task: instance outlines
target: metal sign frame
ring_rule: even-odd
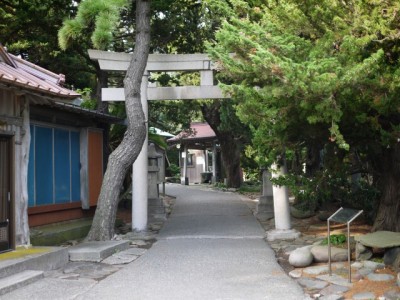
[[[329,272],[329,276],[333,275],[332,274],[331,263],[331,253],[330,230],[330,220],[339,223],[347,223],[347,239],[348,261],[348,271],[349,283],[351,283],[351,261],[350,238],[350,223],[356,219],[364,210],[357,210],[346,208],[340,207],[336,212],[327,219],[328,237],[328,252]]]

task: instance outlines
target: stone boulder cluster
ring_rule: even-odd
[[[375,251],[375,246],[386,246],[383,262],[377,263],[373,261],[367,256],[358,256],[356,261],[351,263],[351,284],[348,277],[348,252],[347,247],[342,248],[331,246],[332,275],[329,275],[328,254],[328,246],[320,244],[326,235],[321,235],[321,227],[315,224],[315,218],[311,217],[306,219],[292,218],[293,227],[301,232],[300,237],[290,240],[276,240],[268,242],[276,254],[277,258],[284,270],[302,286],[309,299],[330,300],[353,299],[365,299],[400,300],[400,270],[395,268],[399,255],[400,241],[398,245],[392,234],[384,235],[390,240],[384,243],[380,240],[374,241],[379,244],[370,244],[371,236],[363,235],[355,237],[358,249],[358,254]],[[266,231],[274,229],[274,220],[258,220]],[[357,287],[367,280],[372,284],[361,290]],[[397,272],[385,272],[389,264]],[[381,286],[380,291],[375,290],[372,286]],[[368,238],[369,242],[364,241],[364,237]],[[381,254],[383,249],[378,249]]]
[[[289,263],[294,267],[305,267],[310,266],[314,261],[319,263],[324,262],[328,262],[329,259],[328,252],[329,251],[328,246],[317,244],[316,245],[306,246],[298,248],[292,251],[289,256]],[[344,249],[335,247],[331,247],[331,261],[333,262],[348,261],[348,253],[347,249]]]
[[[373,255],[373,249],[383,249],[384,253],[383,258],[385,265],[390,265],[396,270],[400,273],[400,232],[382,231],[375,232],[355,237],[356,243],[356,260],[363,260],[370,259]]]

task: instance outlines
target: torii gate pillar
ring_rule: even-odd
[[[145,230],[147,226],[148,216],[148,154],[148,136],[147,132],[148,128],[148,110],[147,95],[148,75],[147,71],[142,78],[141,89],[141,101],[146,123],[146,137],[139,155],[133,165],[132,178],[132,230],[140,231]]]

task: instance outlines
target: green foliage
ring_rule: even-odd
[[[71,88],[82,88],[90,86],[94,83],[93,71],[81,54],[74,49],[70,49],[65,52],[60,50],[58,46],[57,33],[61,26],[64,19],[75,14],[76,6],[73,1],[67,0],[36,0],[26,1],[11,0],[7,1],[1,1],[0,8],[0,40],[3,45],[7,47],[8,51],[42,67],[59,74],[65,74],[67,82],[65,86]]]
[[[331,234],[329,238],[330,240],[330,244],[335,245],[340,245],[345,243],[346,241],[347,240],[345,235],[343,234]],[[328,238],[326,238],[322,240],[321,244],[323,245],[327,245],[328,243]]]
[[[262,188],[261,183],[256,181],[245,181],[240,187],[238,190],[238,192],[243,193],[260,193],[260,192]]]
[[[84,108],[90,109],[92,110],[96,109],[97,103],[97,101],[91,97],[92,95],[92,89],[88,88],[83,88],[85,89],[76,89],[76,92],[80,94],[83,100],[80,106]]]
[[[227,188],[227,186],[223,183],[221,182],[217,182],[213,184],[214,188],[224,190],[228,189]]]
[[[369,209],[376,208],[377,189],[395,189],[396,183],[382,184],[380,178],[386,178],[388,172],[397,172],[396,165],[384,164],[384,158],[397,149],[400,124],[399,112],[400,102],[400,37],[398,33],[400,29],[400,1],[341,1],[337,0],[307,1],[286,0],[282,1],[218,1],[210,6],[227,15],[216,35],[216,41],[208,45],[208,52],[215,61],[220,74],[221,88],[234,99],[238,116],[252,131],[253,149],[267,164],[278,159],[284,153],[292,152],[299,156],[296,169],[288,169],[295,175],[301,165],[306,164],[307,177],[293,179],[292,187],[298,198],[310,203],[311,209],[319,207],[324,201],[336,199],[355,206],[359,201]],[[369,179],[366,190],[352,187],[347,178],[358,171]],[[390,210],[390,206],[385,198],[386,210]],[[382,191],[383,197],[392,193]],[[394,195],[391,203],[398,202]],[[360,201],[365,195],[367,200]]]
[[[167,171],[171,174],[170,175],[175,178],[179,178],[180,176],[180,167],[177,165],[173,163],[172,163],[167,167]]]
[[[74,19],[65,20],[63,25],[58,34],[60,48],[65,50],[71,46],[74,41],[84,40],[87,34],[91,34],[91,39],[93,46],[99,49],[105,49],[110,46],[113,39],[112,33],[117,27],[120,17],[121,10],[127,9],[128,4],[128,0],[86,0],[79,4],[77,13]]]
[[[368,221],[372,220],[376,211],[378,201],[380,194],[377,188],[372,185],[364,178],[360,178],[353,182],[348,178],[344,172],[340,173],[331,174],[326,170],[318,172],[314,177],[307,177],[305,173],[297,175],[291,174],[270,179],[275,184],[281,186],[287,186],[295,198],[295,202],[294,206],[298,209],[305,211],[315,211],[322,208],[327,204],[334,204],[341,206],[357,209],[363,209]]]
[[[166,149],[168,146],[166,142],[164,137],[154,133],[149,130],[148,135],[148,139],[155,144],[164,149]]]
[[[399,102],[393,99],[400,91],[392,85],[398,81],[398,77],[392,75],[394,70],[387,62],[387,55],[382,38],[396,39],[396,28],[395,17],[382,16],[382,11],[372,2],[364,5],[359,2],[350,2],[345,5],[338,1],[323,1],[316,6],[311,3],[303,3],[288,0],[275,4],[270,0],[264,4],[239,1],[232,1],[229,6],[225,1],[214,5],[219,9],[231,13],[216,35],[217,43],[209,46],[209,52],[216,61],[227,83],[221,87],[238,102],[237,109],[239,117],[253,129],[255,142],[261,154],[275,157],[280,151],[280,144],[290,148],[295,144],[317,139],[335,143],[344,150],[349,150],[353,142],[353,133],[346,130],[350,123],[358,119],[353,116],[364,115],[373,115],[378,111],[383,116],[384,107]],[[364,120],[362,130],[375,132],[384,125],[374,122],[375,128],[367,128]],[[396,11],[400,4],[385,5],[385,9]],[[391,56],[398,56],[397,47],[390,47]],[[376,108],[377,98],[383,107]],[[371,13],[377,18],[370,21]],[[391,91],[391,95],[386,94],[387,89]],[[313,131],[312,137],[308,129]],[[380,39],[376,32],[380,33]]]

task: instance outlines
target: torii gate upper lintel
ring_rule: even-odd
[[[207,54],[150,54],[148,60],[145,73],[142,80],[141,93],[141,101],[146,120],[148,117],[148,100],[174,100],[197,99],[216,99],[227,98],[218,87],[214,85],[214,81],[213,72],[214,68],[212,62]],[[147,156],[148,146],[148,139],[147,136],[142,149],[133,166],[132,185],[132,230],[143,231],[147,226],[147,208],[148,196],[147,192],[148,188],[147,176],[148,170],[148,160]],[[148,72],[162,72],[166,71],[187,71],[200,72],[200,86],[158,87],[148,87]],[[89,55],[92,60],[98,61],[101,70],[106,71],[126,71],[131,61],[131,54],[96,50],[88,50]],[[124,88],[102,88],[102,101],[125,101]]]
[[[218,87],[214,85],[214,81],[213,72],[214,68],[211,59],[205,54],[149,54],[146,70],[148,72],[189,71],[196,71],[200,72],[200,86],[159,87],[147,87],[147,100],[174,100],[197,99],[216,99],[227,98]],[[130,62],[131,54],[111,52],[95,50],[89,50],[89,55],[92,60],[97,60],[102,71],[126,71]],[[102,101],[124,101],[125,99],[123,88],[102,88]]]

